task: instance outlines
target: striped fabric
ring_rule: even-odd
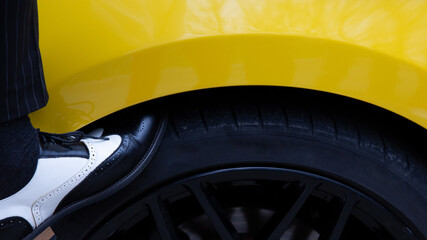
[[[48,96],[44,80],[43,71],[38,42],[38,31],[37,0],[0,0],[0,123],[4,123],[18,118],[24,116],[45,106],[48,100]]]

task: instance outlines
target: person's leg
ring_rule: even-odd
[[[29,182],[36,169],[39,152],[39,141],[37,132],[32,126],[27,116],[4,123],[0,125],[0,200],[17,192]]]
[[[45,106],[48,100],[48,96],[45,85],[42,64],[38,44],[38,33],[37,4],[36,0],[2,0],[0,3],[0,11],[3,11],[0,15],[0,97],[0,123],[2,123],[22,117]]]
[[[36,0],[1,0],[0,6],[0,45],[0,123],[7,122],[24,116],[45,106],[48,100],[48,96],[45,85],[41,59],[38,44],[38,33],[37,4]]]
[[[37,110],[46,105],[48,97],[45,85],[38,43],[38,33],[37,4],[35,0],[0,0],[0,7],[0,122],[0,154],[1,158],[0,169],[0,199],[17,192],[30,180],[36,168],[39,148],[37,131],[32,127],[27,114]]]

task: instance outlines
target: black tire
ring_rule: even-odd
[[[273,167],[291,169],[317,174],[340,182],[365,194],[387,208],[407,225],[408,230],[421,239],[427,237],[427,176],[425,157],[406,142],[400,142],[399,131],[384,123],[382,118],[379,122],[370,121],[373,116],[367,111],[359,112],[344,108],[333,109],[332,107],[314,103],[303,104],[286,102],[270,102],[242,101],[238,103],[193,104],[189,103],[176,105],[171,108],[169,126],[162,144],[153,161],[135,182],[120,195],[109,201],[123,207],[138,198],[140,193],[148,194],[163,185],[186,177],[213,170],[240,167]],[[104,214],[104,222],[120,210],[108,211]]]

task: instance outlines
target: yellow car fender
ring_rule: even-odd
[[[275,86],[304,88],[339,94],[367,102],[394,112],[427,129],[427,1],[379,0],[299,0],[264,1],[254,0],[125,0],[121,1],[101,0],[40,0],[39,4],[40,44],[50,99],[47,107],[30,115],[34,125],[45,131],[64,132],[74,130],[111,113],[135,104],[168,95],[201,89],[231,86]]]

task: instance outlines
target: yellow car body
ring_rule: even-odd
[[[46,108],[31,114],[33,124],[45,131],[64,132],[78,129],[102,117],[135,104],[173,94],[208,88],[235,86],[272,86],[304,88],[333,93],[364,101],[391,111],[427,128],[427,1],[417,0],[264,0],[124,0],[120,1],[104,0],[40,0],[39,5],[40,45],[50,99]]]

